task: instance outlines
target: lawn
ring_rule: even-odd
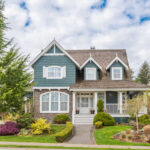
[[[55,136],[53,135],[58,132],[59,132],[65,128],[65,126],[63,125],[51,125],[51,129],[53,130],[54,134],[49,135],[50,134],[44,135],[38,135],[34,136],[36,135],[32,136],[34,135],[22,136],[0,136],[0,141],[4,141],[15,142],[31,142],[46,143],[56,143]]]
[[[94,135],[96,140],[96,143],[100,145],[134,145],[141,146],[139,145],[143,146],[141,145],[146,146],[150,146],[150,144],[138,143],[132,143],[116,140],[114,139],[113,136],[118,133],[122,131],[124,131],[131,128],[130,126],[108,126],[110,127],[105,127],[101,129],[98,129],[94,131]]]

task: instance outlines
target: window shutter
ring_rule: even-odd
[[[65,78],[66,76],[66,66],[62,67],[62,77]]]
[[[43,66],[43,78],[47,78],[48,72],[48,67]]]

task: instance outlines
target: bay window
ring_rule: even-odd
[[[42,113],[46,112],[44,113],[62,113],[60,112],[64,113],[68,113],[69,111],[69,98],[68,94],[61,92],[53,91],[55,92],[51,92],[43,94],[42,95],[40,101],[40,112]]]

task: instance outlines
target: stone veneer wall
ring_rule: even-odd
[[[63,92],[69,94],[69,113],[66,114],[69,114],[71,120],[72,118],[72,92],[71,92],[67,90],[50,90],[46,89],[40,90],[36,89],[35,88],[33,97],[34,101],[34,114],[35,118],[40,118],[40,117],[48,120],[49,121],[53,121],[54,117],[58,114],[60,113],[40,113],[40,95],[46,92],[54,91],[58,91]]]

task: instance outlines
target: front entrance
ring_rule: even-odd
[[[88,97],[82,97],[81,100],[80,113],[83,114],[88,114],[89,112],[89,101]]]

